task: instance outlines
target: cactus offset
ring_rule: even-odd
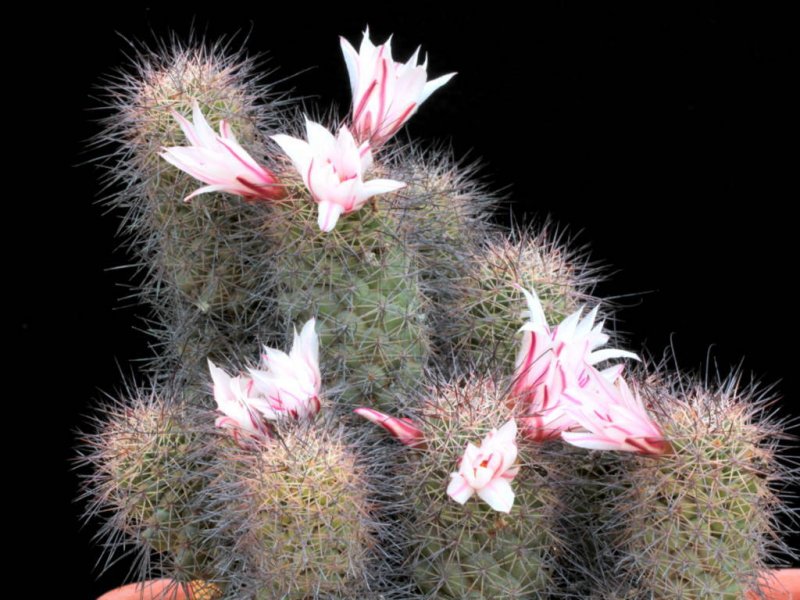
[[[279,437],[255,450],[230,447],[225,462],[228,466],[207,492],[226,518],[217,527],[237,541],[233,555],[223,557],[220,571],[227,574],[228,598],[265,600],[340,597],[347,598],[364,597],[373,575],[376,536],[380,527],[374,520],[371,500],[372,486],[365,476],[365,471],[341,430],[321,421],[316,424],[282,424]]]
[[[254,62],[224,45],[191,44],[185,47],[176,43],[155,51],[141,50],[130,73],[122,73],[109,83],[106,95],[110,112],[97,143],[114,145],[106,160],[108,186],[111,190],[110,205],[123,210],[123,226],[138,260],[136,267],[144,273],[137,293],[153,310],[150,328],[161,353],[150,361],[152,373],[177,372],[171,379],[195,384],[204,377],[205,359],[251,350],[267,293],[263,286],[264,240],[256,234],[268,211],[262,202],[248,202],[220,193],[200,195],[187,204],[182,200],[198,187],[197,181],[166,162],[159,154],[165,147],[186,145],[186,139],[173,113],[189,117],[195,101],[213,128],[224,118],[244,146],[259,155],[264,154],[259,131],[274,127],[278,104],[263,101],[270,91],[252,73]]]
[[[472,259],[468,274],[463,280],[452,311],[436,333],[455,346],[456,353],[464,356],[478,368],[488,365],[511,371],[518,344],[516,334],[521,323],[521,309],[525,304],[523,295],[514,285],[536,290],[549,322],[558,322],[591,298],[589,293],[597,278],[596,270],[583,257],[561,245],[558,235],[552,236],[546,227],[536,234],[528,230],[517,231],[511,238],[492,236]]]
[[[568,598],[589,598],[599,600],[621,600],[637,588],[627,579],[620,579],[618,569],[622,554],[613,542],[615,531],[619,526],[619,518],[613,511],[625,489],[625,478],[628,463],[633,457],[625,453],[587,451],[564,444],[559,447],[555,458],[564,477],[556,487],[557,501],[560,507],[556,527],[559,536],[566,541],[557,557],[556,580],[561,596]]]
[[[212,476],[217,436],[211,435],[206,414],[195,414],[167,392],[135,392],[130,402],[120,402],[106,409],[97,432],[88,436],[80,461],[94,469],[87,477],[85,495],[90,501],[86,513],[88,517],[99,516],[105,520],[101,533],[109,556],[133,544],[141,574],[161,573],[182,584],[211,577],[214,551],[220,542],[207,540],[208,516],[199,494]]]
[[[413,526],[415,547],[411,560],[412,575],[427,598],[480,599],[509,598],[546,598],[551,587],[552,556],[559,544],[553,532],[554,498],[548,479],[552,466],[537,446],[521,445],[518,459],[521,469],[511,484],[517,496],[509,515],[497,512],[473,496],[463,507],[445,494],[451,475],[455,470],[468,442],[476,443],[493,428],[497,428],[511,417],[511,411],[506,409],[503,395],[490,380],[479,379],[444,386],[417,419],[424,434],[426,449],[411,451],[407,491],[414,504]]]
[[[440,303],[453,296],[455,285],[466,274],[471,256],[484,238],[499,228],[490,222],[496,199],[477,178],[478,164],[462,164],[454,159],[450,150],[439,147],[426,151],[412,146],[393,155],[388,168],[391,178],[406,182],[407,186],[397,193],[397,202],[405,209],[404,218],[399,224],[407,241],[417,250],[421,277],[427,292]]]
[[[609,513],[619,517],[616,550],[622,550],[621,568],[625,575],[619,579],[638,582],[640,593],[649,598],[663,599],[684,598],[691,600],[732,600],[744,597],[745,591],[755,589],[758,574],[781,555],[794,555],[777,536],[778,516],[791,514],[778,498],[776,485],[793,481],[797,477],[777,458],[778,441],[783,435],[783,427],[766,412],[769,401],[752,389],[742,388],[736,376],[716,388],[678,380],[671,387],[656,387],[645,391],[657,412],[674,452],[657,458],[635,457],[625,475],[626,494],[617,495]]]

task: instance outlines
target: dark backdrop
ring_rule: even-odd
[[[69,573],[67,598],[90,598],[120,581],[120,569],[95,581],[91,526],[79,530],[76,477],[68,470],[76,429],[105,391],[114,391],[133,360],[146,352],[146,340],[133,329],[142,310],[123,305],[127,272],[110,270],[127,260],[112,238],[118,221],[95,204],[97,171],[83,163],[85,139],[94,133],[92,87],[122,61],[128,46],[122,36],[150,40],[150,31],[188,33],[191,23],[212,38],[240,31],[252,52],[268,51],[277,77],[294,76],[282,85],[321,107],[334,100],[345,111],[350,95],[337,37],[341,33],[356,44],[366,22],[378,42],[394,31],[395,58],[405,59],[419,43],[429,53],[432,76],[455,70],[460,74],[426,103],[408,128],[411,135],[431,140],[450,139],[457,154],[483,158],[485,179],[507,192],[507,207],[517,215],[551,216],[591,248],[592,256],[616,271],[599,292],[622,303],[622,328],[656,357],[672,344],[681,367],[728,370],[742,361],[744,371],[778,386],[785,416],[798,415],[794,340],[798,332],[792,287],[797,233],[791,207],[798,196],[788,154],[796,150],[795,95],[796,64],[789,61],[791,35],[782,28],[788,17],[764,9],[738,13],[720,9],[662,12],[532,6],[529,15],[483,8],[451,10],[394,5],[378,15],[342,5],[322,12],[305,3],[281,10],[262,2],[259,10],[220,6],[212,12],[132,8],[120,13],[77,11],[34,15],[11,24],[30,40],[11,53],[4,94],[17,106],[10,125],[22,128],[15,140],[28,148],[20,166],[5,174],[10,181],[24,177],[20,201],[5,198],[13,213],[6,223],[10,275],[5,287],[14,302],[12,348],[21,362],[12,375],[21,392],[6,400],[23,413],[11,421],[24,436],[11,453],[17,503],[37,510],[20,539],[21,556],[45,575],[54,563]],[[44,43],[46,58],[34,58],[25,45]]]

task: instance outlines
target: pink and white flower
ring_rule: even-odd
[[[649,415],[638,393],[631,390],[622,377],[614,384],[592,368],[588,373],[589,383],[585,385],[571,385],[564,392],[564,411],[586,431],[564,431],[560,434],[566,442],[579,447],[600,450],[617,450],[634,452],[644,454],[659,455],[669,451],[669,446],[660,427]]]
[[[463,504],[475,493],[494,510],[507,513],[512,509],[515,495],[510,483],[518,473],[519,467],[514,465],[517,457],[517,448],[516,441],[517,427],[513,418],[499,429],[493,429],[483,440],[480,447],[468,443],[464,454],[459,463],[459,470],[451,474],[451,480],[446,493],[458,503]]]
[[[290,417],[296,419],[309,419],[318,413],[321,407],[320,396],[321,378],[318,355],[318,339],[315,329],[315,319],[311,319],[304,325],[300,334],[295,330],[294,341],[290,354],[266,347],[263,357],[264,370],[250,369],[250,376],[240,375],[233,378],[209,360],[209,368],[212,376],[214,396],[222,416],[216,418],[216,426],[232,428],[235,439],[244,446],[253,439],[264,440],[271,438],[267,421]]]
[[[335,138],[324,126],[306,119],[307,141],[281,134],[272,137],[289,157],[318,205],[318,223],[321,230],[327,233],[334,228],[340,215],[350,213],[362,207],[370,197],[394,191],[405,186],[402,182],[384,179],[374,179],[364,182],[364,174],[372,163],[372,153],[367,143],[358,145],[347,127],[343,126]]]
[[[297,419],[307,419],[317,414],[321,408],[320,396],[321,376],[319,365],[319,355],[318,338],[315,328],[315,319],[311,318],[303,327],[300,334],[295,329],[293,345],[289,354],[279,350],[266,347],[262,359],[262,369],[249,369],[258,396],[252,402],[255,407],[265,418],[273,420],[287,415]]]
[[[425,442],[423,432],[414,423],[410,418],[397,417],[393,417],[371,408],[362,407],[354,410],[355,413],[384,428],[392,435],[405,445],[412,447],[425,447]]]
[[[255,406],[261,401],[256,398],[252,379],[242,376],[232,377],[209,360],[208,362],[213,384],[214,397],[221,415],[215,421],[216,427],[230,428],[237,442],[244,445],[253,440],[267,440],[271,437],[267,426]]]
[[[358,145],[347,127],[342,126],[337,137],[318,123],[306,119],[306,141],[280,134],[272,137],[289,157],[318,205],[319,214],[318,223],[321,230],[327,232],[335,227],[340,215],[347,214],[359,209],[373,196],[398,190],[406,184],[389,179],[372,179],[364,182],[364,174],[372,164],[372,153],[367,144]]]
[[[368,28],[365,32],[358,52],[345,38],[339,39],[349,75],[353,101],[353,125],[356,136],[360,141],[367,141],[375,147],[382,144],[396,133],[430,95],[449,81],[456,73],[445,75],[431,81],[427,81],[427,57],[423,64],[418,64],[419,47],[406,63],[395,62],[392,57],[391,38],[377,47],[370,41]]]
[[[208,185],[199,188],[184,199],[187,201],[200,194],[220,191],[240,195],[247,199],[262,199],[269,200],[283,198],[284,191],[277,178],[270,170],[260,165],[240,146],[227,122],[223,119],[219,125],[219,134],[215,133],[204,117],[196,100],[193,105],[193,124],[178,112],[172,112],[191,145],[164,148],[160,156],[179,169]]]
[[[616,358],[639,359],[634,353],[617,349],[600,349],[610,338],[602,332],[603,322],[596,324],[597,307],[582,318],[583,307],[567,317],[551,331],[540,302],[535,292],[520,288],[527,300],[529,321],[522,326],[523,338],[517,356],[512,395],[524,402],[525,414],[526,436],[536,440],[555,438],[563,431],[576,425],[575,421],[562,410],[562,396],[568,381],[577,381],[578,386],[587,385],[589,372],[597,363]],[[601,372],[606,379],[612,382],[621,374],[622,366],[617,364]]]

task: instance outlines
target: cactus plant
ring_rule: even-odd
[[[562,236],[554,229],[543,227],[538,230],[527,228],[513,230],[511,235],[490,235],[473,255],[455,300],[455,309],[449,312],[445,323],[441,329],[446,339],[454,340],[455,352],[466,357],[470,364],[480,369],[481,364],[509,370],[513,367],[517,341],[514,335],[519,328],[524,298],[517,285],[527,289],[535,289],[542,303],[545,314],[550,322],[559,321],[593,299],[590,294],[599,276],[599,270],[577,251],[571,249],[569,243],[562,242]]]
[[[278,311],[290,323],[316,316],[319,321],[323,366],[333,387],[342,390],[341,401],[347,406],[357,406],[365,403],[385,408],[394,407],[405,390],[411,389],[421,376],[429,351],[425,299],[422,295],[412,251],[397,235],[397,222],[403,216],[389,207],[377,204],[341,219],[336,229],[328,235],[318,230],[312,204],[303,194],[299,199],[276,205],[264,233],[270,241]]]
[[[281,423],[272,442],[242,449],[234,445],[226,446],[224,468],[215,482],[205,492],[221,519],[216,525],[217,532],[237,541],[230,552],[221,556],[218,573],[226,578],[227,598],[268,600],[282,598],[366,597],[373,586],[380,585],[382,576],[377,541],[386,527],[376,519],[378,512],[374,504],[374,487],[367,475],[369,469],[346,432],[330,420],[321,419],[314,423]]]

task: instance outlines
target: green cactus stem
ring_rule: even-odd
[[[255,351],[259,320],[269,295],[263,280],[265,243],[258,231],[269,210],[263,201],[248,202],[230,194],[214,193],[199,195],[187,203],[182,200],[203,184],[164,161],[160,154],[165,147],[189,145],[173,113],[177,112],[190,120],[194,101],[214,129],[225,119],[243,147],[259,159],[265,155],[261,132],[275,129],[281,103],[269,100],[275,97],[253,72],[254,62],[239,52],[232,52],[227,44],[192,43],[186,46],[175,43],[153,50],[141,49],[133,64],[108,82],[105,96],[109,112],[97,142],[110,148],[105,160],[109,205],[122,215],[122,230],[136,260],[133,266],[140,272],[136,295],[150,306],[151,314],[148,324],[158,354],[149,360],[150,373],[169,373],[173,381],[194,384],[201,399],[199,384],[205,378],[205,360]]]
[[[492,428],[498,428],[511,418],[511,411],[506,408],[502,392],[488,379],[474,379],[444,386],[416,420],[424,432],[425,450],[408,450],[409,461],[407,491],[413,503],[413,550],[410,565],[415,581],[426,598],[458,599],[547,598],[552,586],[551,570],[554,554],[560,544],[553,532],[555,500],[548,477],[553,477],[552,466],[538,446],[518,440],[520,471],[511,483],[516,495],[510,514],[496,512],[475,496],[461,506],[446,494],[451,473],[458,470],[458,463],[469,441],[477,445]]]
[[[421,291],[415,254],[399,234],[402,212],[380,197],[358,211],[342,216],[334,230],[328,233],[321,232],[317,224],[316,206],[300,183],[289,187],[291,200],[277,203],[265,228],[271,248],[271,271],[277,291],[276,312],[284,321],[283,329],[316,315],[320,337],[321,363],[331,395],[337,403],[347,407],[366,405],[394,410],[407,391],[419,383],[429,352],[429,342],[426,301]]]
[[[626,474],[625,494],[616,496],[612,514],[620,515],[617,547],[623,554],[620,564],[626,566],[624,579],[638,582],[642,594],[655,599],[730,600],[743,598],[747,590],[754,590],[760,571],[779,562],[779,556],[793,556],[779,534],[779,517],[793,516],[778,497],[778,488],[796,480],[796,474],[778,457],[779,443],[785,436],[782,425],[768,413],[769,400],[751,387],[743,386],[736,376],[716,387],[677,379],[670,387],[663,386],[645,390],[672,447],[672,453],[658,457],[636,457]]]

